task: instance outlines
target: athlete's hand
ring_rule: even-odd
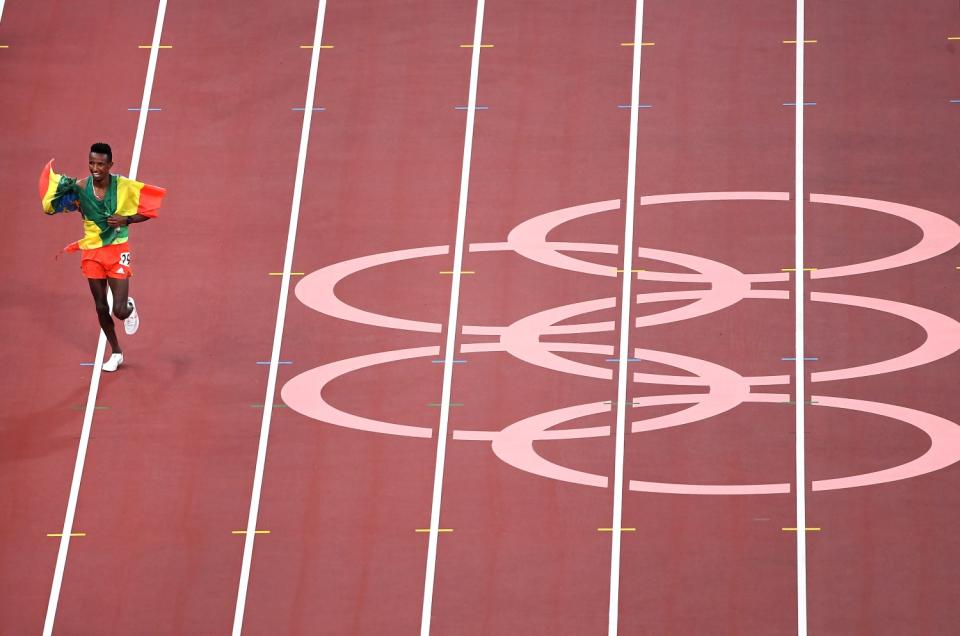
[[[109,227],[116,228],[123,227],[127,225],[127,218],[123,216],[117,215],[112,215],[107,218],[107,223]]]

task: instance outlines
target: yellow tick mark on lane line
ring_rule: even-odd
[[[274,276],[283,276],[284,272],[271,272],[267,275]],[[306,274],[303,272],[290,272],[291,277],[292,276],[302,276]]]
[[[230,533],[236,535],[240,535],[247,534],[247,530],[235,530]],[[269,534],[272,532],[269,530],[255,530],[252,534]]]
[[[621,533],[622,532],[635,532],[637,528],[620,528]],[[598,528],[596,529],[600,532],[613,532],[613,528]]]
[[[808,532],[817,532],[821,531],[821,527],[809,527],[804,529]],[[780,530],[787,532],[797,532],[799,528],[789,528],[785,527]]]
[[[453,528],[438,528],[437,531],[439,533],[449,533],[453,532]],[[427,528],[418,528],[414,530],[417,533],[429,533],[431,529]]]
[[[628,271],[631,273],[635,273],[644,272],[647,270],[643,269],[632,269]],[[617,268],[615,271],[619,273],[623,273],[628,270],[625,270],[621,268]]]
[[[158,45],[157,48],[162,49],[171,49],[174,47],[171,45]],[[143,49],[149,49],[153,48],[153,45],[139,45],[138,48]]]
[[[477,273],[474,271],[468,270],[459,271],[461,275],[471,275]],[[454,271],[440,271],[439,274],[444,275],[451,275],[455,273]]]
[[[624,42],[620,43],[620,45],[621,46],[627,47],[631,47],[636,46],[636,42]],[[640,46],[653,46],[656,44],[653,42],[641,42]]]
[[[87,533],[83,532],[78,532],[76,533],[70,533],[69,536],[74,537],[85,537]],[[46,536],[49,537],[62,537],[65,535],[62,533],[47,533]]]
[[[779,271],[786,272],[794,272],[798,270],[795,268],[781,268],[781,270]],[[816,271],[819,269],[817,268],[802,268],[802,271]]]
[[[322,49],[333,49],[335,45],[320,45],[319,48]],[[315,47],[312,45],[300,45],[301,50],[302,49],[312,49]]]
[[[495,46],[492,44],[480,44],[478,48],[492,48]],[[475,46],[472,44],[462,44],[461,43],[460,48],[472,48]]]
[[[798,40],[782,40],[783,44],[796,44]],[[803,40],[803,44],[810,44],[817,43],[817,40]]]

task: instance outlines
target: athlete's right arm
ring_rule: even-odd
[[[61,182],[61,188],[65,188],[67,192],[75,193],[79,193],[85,186],[86,177],[78,179],[67,177]]]
[[[44,192],[44,183],[40,184],[41,189],[40,193],[43,212],[49,215],[65,212],[78,211],[78,199],[81,189],[78,180],[61,175],[55,175],[51,172],[50,186]],[[58,177],[55,186],[51,189],[54,183],[53,176]]]

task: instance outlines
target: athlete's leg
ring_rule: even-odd
[[[111,347],[113,353],[118,354],[122,352],[118,343],[113,321],[110,314],[110,310],[107,295],[107,279],[88,279],[89,286],[95,302],[99,323]]]
[[[131,309],[128,305],[128,301],[129,279],[121,279],[107,278],[113,297],[113,315],[122,320],[127,318],[131,314]]]

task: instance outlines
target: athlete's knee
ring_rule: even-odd
[[[97,300],[95,303],[96,310],[99,315],[103,317],[110,317],[110,307],[106,301],[101,301]]]
[[[122,306],[118,305],[113,308],[113,314],[117,319],[123,320],[127,318],[131,312],[129,308],[125,302]]]

